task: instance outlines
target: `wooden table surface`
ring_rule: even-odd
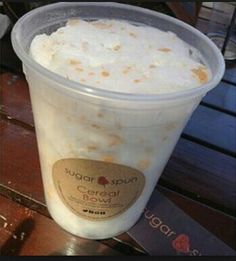
[[[29,95],[28,86],[19,66],[21,64],[13,52],[7,35],[1,42],[0,106],[0,255],[148,255],[126,232],[119,236],[105,240],[89,240],[80,238],[67,233],[52,220],[45,205],[33,119]],[[236,198],[236,108],[235,104],[236,98],[236,63],[227,64],[227,70],[221,83],[213,90],[208,93],[194,113],[183,133],[156,187],[162,193],[195,220],[232,248],[236,250],[236,224],[235,220]]]

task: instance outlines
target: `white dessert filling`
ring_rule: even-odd
[[[51,88],[54,83],[41,80],[37,74],[27,73],[29,83],[34,115],[46,201],[49,211],[58,224],[71,233],[84,237],[95,239],[107,238],[126,231],[137,221],[145,206],[190,115],[200,101],[200,97],[195,97],[182,103],[158,104],[152,110],[145,104],[138,104],[135,111],[132,106],[124,108],[122,102],[115,106],[106,106],[105,102],[101,100],[102,106],[77,99]],[[184,42],[171,32],[163,32],[152,27],[131,25],[127,22],[111,20],[102,20],[91,22],[80,20],[70,20],[65,27],[60,28],[49,36],[45,34],[36,36],[32,42],[30,52],[32,58],[48,69],[69,79],[83,84],[113,91],[132,93],[168,93],[199,86],[210,79],[211,74],[207,67],[201,63],[202,57],[198,51]],[[65,205],[56,190],[52,173],[54,164],[60,159],[87,159],[119,164],[133,168],[142,172],[145,178],[145,185],[141,196],[124,212],[110,219],[98,222],[89,220],[78,215]],[[101,186],[100,192],[105,191],[105,187]]]
[[[34,60],[48,69],[69,79],[85,85],[117,92],[134,93],[167,93],[200,86],[208,81],[212,75],[209,70],[202,62],[201,54],[194,48],[186,43],[171,32],[164,32],[154,27],[142,26],[136,26],[124,21],[112,20],[99,20],[90,22],[76,19],[78,20],[69,20],[66,25],[50,35],[42,34],[35,37],[31,43],[30,54]]]

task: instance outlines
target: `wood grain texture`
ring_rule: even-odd
[[[211,32],[211,30],[209,26],[209,19],[207,18],[202,17],[198,17],[196,25],[196,28],[202,32],[206,34],[210,32]],[[218,26],[219,30],[224,31],[225,29],[224,25],[220,24],[216,25]]]
[[[201,10],[200,8],[199,16],[197,17],[202,18],[208,20],[210,20],[212,16],[213,13],[214,17],[214,22],[217,22],[217,26],[220,25],[221,25],[225,26],[228,21],[226,18],[227,15],[230,16],[230,9],[232,12],[233,8],[231,6],[227,12],[227,13],[222,12],[221,8],[223,7],[221,6],[215,6],[214,9],[208,7],[202,6]],[[232,13],[231,14],[232,16]]]
[[[0,119],[0,143],[1,147],[0,170],[0,180],[1,184],[7,186],[39,201],[44,201],[43,190],[39,161],[36,141],[35,134],[31,131],[19,126],[12,124],[10,120],[8,121]]]
[[[235,155],[236,155],[236,122],[235,117],[215,110],[213,109],[202,106],[198,106],[198,107],[192,116],[183,132],[184,133],[190,136],[198,139],[208,143],[215,146],[219,147]]]
[[[15,119],[23,122],[33,126],[33,118],[31,105],[29,92],[28,85],[24,77],[16,74],[9,73],[5,73],[0,75],[0,111]]]
[[[122,254],[99,242],[80,238],[72,235],[66,232],[50,219],[35,212],[1,196],[0,197],[0,254],[3,256],[29,256],[34,255],[41,256],[77,255],[81,256],[86,255],[96,256],[105,255],[120,255]]]
[[[224,79],[235,85],[236,85],[236,64],[235,59],[234,61],[228,62],[227,62],[226,66],[227,64],[227,70],[225,72]]]
[[[171,157],[166,166],[159,182],[161,184],[186,193],[194,199],[226,212],[233,214],[235,214],[236,208],[236,193],[235,189],[236,185],[236,163],[235,159],[231,157],[197,144],[184,139],[180,139]]]
[[[212,90],[203,98],[203,102],[209,105],[212,105],[221,109],[235,114],[236,112],[236,102],[235,104],[236,98],[236,90],[235,86],[232,85],[224,82],[221,82],[217,87]]]

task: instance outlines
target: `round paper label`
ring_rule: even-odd
[[[53,165],[53,169],[52,171],[54,183],[57,191],[64,204],[73,212],[77,215],[89,220],[96,221],[109,219],[119,215],[129,208],[136,201],[143,191],[145,180],[143,173],[138,170],[122,165],[93,160],[72,158],[74,159],[63,159],[58,161]]]

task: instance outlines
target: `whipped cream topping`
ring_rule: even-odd
[[[108,20],[102,19],[94,21],[87,21],[79,19],[70,19],[66,25],[50,35],[42,34],[35,37],[32,42],[30,48],[30,55],[37,62],[49,70],[69,79],[85,85],[117,92],[130,93],[157,94],[174,92],[186,89],[200,86],[210,80],[211,76],[211,72],[203,62],[201,55],[197,50],[180,39],[177,35],[172,32],[165,32],[153,27],[136,25],[131,24],[125,21],[117,20]]]

